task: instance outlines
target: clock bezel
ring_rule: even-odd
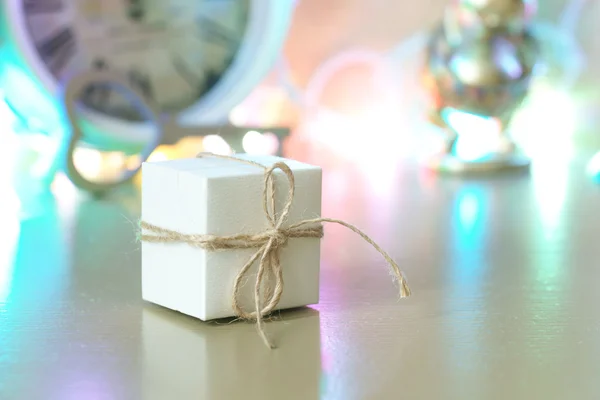
[[[294,6],[294,0],[250,0],[248,23],[244,37],[234,60],[217,83],[195,103],[173,115],[181,125],[219,124],[226,121],[229,111],[241,102],[265,76],[274,63],[284,42]],[[5,95],[15,112],[26,118],[31,117],[42,123],[47,131],[54,131],[64,124],[64,107],[62,103],[62,85],[54,77],[41,59],[27,30],[21,0],[5,0],[4,5],[0,5],[0,24],[3,18],[6,30],[0,39],[3,43],[0,55],[2,66],[1,81]],[[125,121],[87,109],[81,109],[81,122],[86,141],[103,150],[112,150],[116,149],[135,152],[148,143],[155,134],[156,127],[150,123]],[[40,101],[30,101],[33,95]],[[30,82],[25,82],[22,78],[30,78]]]

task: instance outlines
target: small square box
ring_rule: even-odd
[[[208,157],[144,163],[142,167],[142,221],[186,234],[208,234],[220,236],[248,233],[260,233],[270,228],[263,207],[264,169],[233,160]],[[142,246],[142,293],[145,300],[203,320],[233,317],[232,300],[234,280],[242,267],[257,249],[240,249],[211,251],[181,243],[157,243],[143,241]],[[285,287],[277,309],[284,309],[319,303],[320,238],[291,238],[285,247],[280,250]],[[273,156],[236,155],[241,159],[251,160],[267,167],[283,160],[294,173],[296,190],[291,210],[284,227],[299,221],[321,217],[321,168]],[[288,181],[283,172],[276,170],[274,174],[276,210],[282,211],[288,193]],[[241,293],[241,305],[244,310],[254,311],[253,291],[257,268],[255,264]]]

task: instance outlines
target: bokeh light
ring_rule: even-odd
[[[458,136],[454,155],[465,161],[475,161],[482,158],[498,149],[498,143],[500,135],[500,125],[496,119],[481,116],[453,109],[447,109],[443,111],[442,115],[446,122],[457,132]]]
[[[103,160],[102,153],[97,150],[89,148],[79,147],[74,150],[73,155],[73,162],[75,166],[84,176],[94,178],[98,177],[103,172]]]
[[[595,178],[596,180],[600,182],[600,153],[595,154],[592,158],[588,164],[587,169],[588,174],[589,174]]]
[[[228,143],[221,136],[217,135],[208,135],[203,139],[203,143],[202,143],[204,151],[213,153],[221,155],[228,155],[232,154],[232,150]]]
[[[168,160],[168,156],[162,151],[159,150],[155,151],[148,157],[148,161],[151,162],[157,162],[164,161]]]
[[[577,110],[577,101],[568,91],[542,84],[533,87],[528,99],[521,109],[515,116],[511,124],[511,131],[516,140],[522,148],[524,153],[534,159],[552,157],[569,158],[573,155],[574,147],[574,135],[578,127],[580,117]]]
[[[249,131],[244,135],[242,143],[243,149],[247,154],[262,155],[270,155],[276,153],[279,147],[279,141],[273,133],[267,132],[263,134],[257,131]]]

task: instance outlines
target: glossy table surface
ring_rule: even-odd
[[[354,163],[315,152],[303,159],[324,166],[324,215],[345,219],[365,229],[398,260],[409,279],[414,296],[400,301],[380,256],[350,232],[329,226],[322,244],[321,303],[310,308],[283,312],[266,326],[280,347],[273,351],[266,349],[250,323],[204,323],[141,301],[140,296],[140,248],[134,233],[140,202],[135,188],[124,189],[103,201],[64,195],[35,218],[3,227],[0,285],[0,399],[24,399],[344,399],[600,399],[600,314],[596,311],[599,295],[600,268],[599,253],[600,218],[595,211],[600,200],[600,189],[585,176],[578,157],[568,163],[536,164],[529,174],[503,175],[480,178],[437,177],[408,162],[391,163],[378,171],[359,168]]]

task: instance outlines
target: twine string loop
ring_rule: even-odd
[[[275,347],[264,330],[264,317],[274,311],[281,299],[284,286],[283,271],[280,259],[281,250],[288,244],[290,238],[322,238],[324,234],[322,223],[327,222],[341,225],[356,233],[372,246],[385,258],[391,269],[392,274],[399,283],[400,297],[410,296],[410,290],[405,278],[398,266],[386,252],[362,231],[349,223],[337,219],[319,218],[305,220],[286,226],[295,194],[295,177],[289,166],[283,162],[277,162],[269,168],[253,161],[208,153],[201,153],[197,157],[215,157],[253,165],[264,169],[263,204],[264,213],[269,226],[268,230],[255,234],[238,234],[226,236],[187,234],[163,228],[144,221],[140,223],[140,228],[148,233],[141,233],[141,241],[159,243],[183,243],[210,251],[237,249],[256,249],[255,253],[250,257],[240,270],[235,278],[233,286],[232,307],[235,313],[239,318],[256,321],[257,329],[265,344],[270,348]],[[258,269],[254,287],[254,311],[244,310],[241,305],[241,289],[252,266],[258,262]],[[274,174],[276,170],[281,170],[287,178],[288,184],[287,198],[279,215],[276,206],[276,196]]]

